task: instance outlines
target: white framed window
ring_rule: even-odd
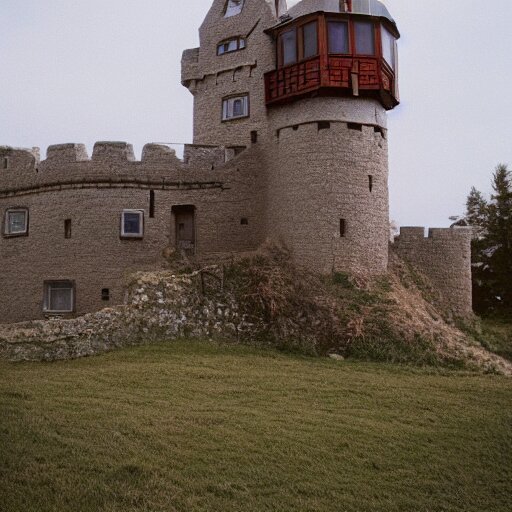
[[[75,289],[74,281],[64,280],[61,281],[46,281],[44,284],[44,297],[43,308],[44,312],[53,313],[69,313],[74,311]]]
[[[123,210],[121,217],[121,237],[126,238],[142,238],[144,230],[144,214],[143,210]]]
[[[28,217],[29,219],[28,209],[24,208],[13,208],[7,210],[5,214],[4,227],[4,234],[7,236],[22,236],[28,234]]]
[[[234,52],[246,48],[246,43],[245,38],[239,37],[226,40],[218,44],[217,49],[217,55],[222,55],[228,53]]]
[[[246,117],[250,116],[249,115],[249,95],[242,95],[223,99],[222,106],[222,121]]]
[[[227,0],[225,10],[224,16],[225,18],[237,15],[242,11],[244,3],[244,0]]]

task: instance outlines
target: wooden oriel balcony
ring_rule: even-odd
[[[398,105],[397,91],[394,73],[382,57],[331,56],[326,59],[319,56],[272,71],[265,74],[265,82],[266,102],[267,106],[284,103],[307,96],[320,95],[329,96],[372,96],[378,98],[386,109],[391,109]]]

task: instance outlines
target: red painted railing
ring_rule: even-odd
[[[267,105],[282,103],[323,89],[325,94],[329,94],[329,90],[335,94],[345,91],[349,95],[364,93],[368,91],[373,91],[379,95],[386,108],[393,108],[398,102],[394,92],[395,78],[393,71],[381,58],[373,57],[328,56],[327,66],[322,66],[321,56],[313,58],[272,71],[265,74],[265,81],[266,101]]]

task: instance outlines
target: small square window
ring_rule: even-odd
[[[44,303],[43,308],[45,312],[52,313],[69,313],[74,311],[74,285],[73,281],[69,281],[48,281],[44,283]]]
[[[247,94],[243,96],[228,98],[224,99],[222,105],[222,120],[228,120],[246,117],[249,115],[249,98]]]
[[[4,225],[4,234],[8,236],[22,236],[28,234],[28,209],[10,209],[6,211]]]
[[[142,210],[125,210],[122,212],[121,225],[121,236],[124,238],[143,238],[144,222],[144,215]]]

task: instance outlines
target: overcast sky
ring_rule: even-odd
[[[25,147],[40,146],[44,157],[47,145],[68,142],[86,143],[90,153],[96,140],[123,140],[133,143],[138,156],[145,142],[190,142],[192,138],[192,96],[180,84],[180,61],[182,49],[198,46],[197,30],[211,4],[209,0],[19,0],[0,0],[0,144]],[[498,162],[512,163],[512,0],[386,0],[386,4],[394,17],[402,34],[399,44],[401,105],[389,115],[391,217],[401,225],[447,226],[449,215],[462,213],[466,196],[472,184],[489,193],[491,172]]]

